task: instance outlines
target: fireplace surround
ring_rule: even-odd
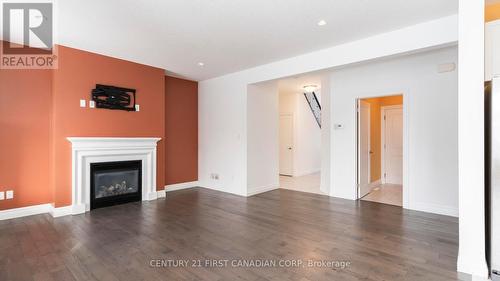
[[[140,178],[141,184],[140,200],[145,201],[154,200],[158,198],[158,194],[156,186],[157,156],[157,143],[161,138],[132,138],[110,137],[68,137],[72,147],[72,197],[71,214],[80,214],[91,210],[91,165],[97,163],[132,161],[141,161],[141,174]]]

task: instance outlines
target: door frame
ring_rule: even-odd
[[[361,103],[363,99],[358,99],[356,107],[357,109],[356,115],[357,133],[357,185],[356,183],[357,191],[357,199],[360,199],[361,187],[361,172],[360,174],[361,166],[361,143],[360,139],[361,135],[361,128],[360,124],[361,120],[360,116],[361,112]],[[370,115],[369,114],[368,133],[369,131],[368,146],[370,147],[369,151],[371,151],[371,104],[367,103],[369,107],[369,111]],[[371,156],[369,153],[368,158],[368,171],[369,185],[371,182]]]
[[[411,188],[409,179],[410,175],[409,162],[410,164],[409,145],[409,134],[410,130],[409,121],[409,114],[411,101],[410,100],[410,89],[394,89],[376,93],[370,92],[372,93],[361,94],[354,98],[354,116],[356,116],[356,127],[359,123],[357,120],[358,113],[357,112],[358,100],[369,98],[386,97],[402,95],[403,97],[403,184],[402,191],[403,195],[402,202],[403,202],[402,207],[406,209],[411,209],[410,199],[411,195]],[[359,190],[358,188],[359,184],[358,155],[359,153],[358,148],[358,144],[356,144],[356,176],[354,180],[354,185],[356,198],[359,198]],[[358,129],[354,130],[355,135],[356,133],[355,140],[359,143]],[[384,92],[388,94],[383,94]]]
[[[287,113],[289,112],[279,113],[279,122],[282,116],[283,117],[287,116],[291,117],[292,126],[292,148],[291,169],[291,175],[285,175],[280,173],[280,163],[281,161],[278,162],[278,175],[281,176],[288,176],[295,177],[295,164],[294,166],[296,154],[295,151],[295,145],[296,141],[295,136],[296,138],[295,123],[295,119],[294,114],[293,112]],[[281,127],[279,125],[278,130],[281,130]],[[279,146],[281,146],[281,143],[279,143],[279,138],[278,141]],[[279,155],[278,159],[281,160],[281,158]],[[278,134],[278,139],[279,137],[279,132]]]
[[[403,105],[391,105],[389,106],[382,106],[381,109],[381,121],[383,120],[384,121],[381,125],[381,169],[382,175],[381,180],[382,184],[386,184],[385,172],[386,174],[385,159],[385,151],[384,147],[385,145],[385,141],[386,127],[385,120],[383,119],[385,115],[387,110],[394,109],[401,109],[403,112],[403,119],[404,119],[404,110]],[[404,138],[404,125],[405,127],[404,120],[403,120],[403,140]],[[404,164],[404,156],[405,158],[404,151],[404,145],[403,148],[403,166]],[[405,171],[403,169],[403,180],[404,178],[404,173]],[[403,99],[403,104],[404,102],[404,97]],[[403,146],[404,144],[404,139],[403,141]]]

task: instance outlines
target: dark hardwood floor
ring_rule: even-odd
[[[457,280],[456,263],[458,244],[458,223],[456,218],[405,210],[399,207],[369,202],[357,202],[286,190],[277,190],[246,198],[200,188],[167,193],[167,198],[145,203],[134,203],[95,210],[87,214],[53,219],[47,214],[0,222],[0,280],[176,280],[426,280]],[[228,259],[226,267],[205,266],[206,260],[218,260],[222,264]],[[335,261],[327,265],[310,267],[308,261]],[[245,267],[243,263],[253,261],[262,262],[261,267]],[[176,260],[188,260],[187,266],[179,265]]]

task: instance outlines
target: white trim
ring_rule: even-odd
[[[156,200],[158,196],[156,185],[157,159],[157,142],[162,138],[142,138],[76,137],[68,137],[67,139],[71,142],[72,146],[72,210],[71,214],[79,214],[84,213],[90,210],[90,164],[95,163],[115,161],[142,160],[142,201]]]
[[[368,160],[368,178],[371,182],[371,152],[370,154],[371,148],[371,103],[364,101],[361,98],[357,100],[356,112],[357,134],[357,150],[356,155],[357,153],[357,173],[356,194],[356,198],[361,199],[361,174],[360,175],[361,167],[361,142],[360,138],[361,134],[361,104],[362,102],[368,105],[369,110],[368,117],[368,135],[369,133],[368,142],[369,151]],[[369,186],[371,187],[371,183],[369,182]]]
[[[450,216],[457,217],[459,216],[458,208],[449,206],[441,206],[443,205],[428,203],[416,202],[412,204],[410,209],[418,211],[431,213]]]
[[[50,204],[49,212],[53,218],[55,218],[70,215],[72,214],[72,207],[71,205],[69,206],[60,207],[56,208],[51,205]]]
[[[67,140],[71,142],[73,148],[96,148],[97,145],[100,148],[114,148],[118,145],[128,147],[143,147],[156,146],[156,143],[161,140],[161,138],[153,137],[146,137],[148,138],[140,137],[67,137]]]
[[[403,185],[402,189],[403,197],[403,208],[410,208],[410,194],[411,190],[410,183],[410,167],[409,169],[410,157],[409,151],[410,149],[410,143],[409,145],[410,137],[409,133],[410,131],[409,121],[410,111],[410,94],[409,90],[403,92]]]
[[[36,205],[24,207],[9,209],[0,211],[0,220],[5,220],[23,217],[35,215],[48,213],[50,209],[53,206],[50,204],[39,204],[41,205]]]
[[[280,173],[280,165],[278,162],[278,175],[297,177],[295,176],[299,176],[299,174],[296,170],[295,166],[296,156],[297,158],[295,144],[298,143],[296,139],[297,138],[297,134],[295,126],[295,116],[293,112],[289,113],[290,112],[279,113],[279,121],[281,121],[281,117],[283,117],[290,116],[292,120],[292,149],[291,170],[291,174],[289,175]],[[294,107],[296,107],[296,103],[295,96],[293,96],[295,105]],[[280,125],[282,124],[278,124],[278,131],[280,131]],[[278,133],[278,141],[280,141],[280,137]],[[281,143],[279,143],[279,148],[281,148]],[[279,154],[279,160],[281,160],[281,156]]]
[[[251,190],[252,191],[248,191],[246,196],[248,197],[256,195],[262,193],[278,189],[280,188],[279,186],[276,186],[272,187],[263,187]]]
[[[196,187],[200,186],[199,185],[198,181],[194,181],[190,182],[178,183],[176,184],[166,185],[164,189],[165,192],[170,192],[185,189]]]
[[[0,211],[0,221],[5,220],[18,218],[35,215],[44,214],[50,214],[54,218],[56,218],[73,214],[73,207],[72,205],[60,207],[55,207],[51,204],[39,204],[41,205],[36,205],[24,207],[9,209]],[[165,198],[165,190],[157,191],[157,198]]]
[[[198,187],[205,188],[207,189],[225,193],[237,196],[247,197],[248,196],[247,193],[231,192],[233,191],[228,190],[228,188],[224,186],[215,186],[206,182],[198,181]]]
[[[166,190],[161,190],[157,191],[157,198],[165,198],[166,196]]]
[[[403,117],[404,115],[404,111],[403,104],[398,105],[381,106],[380,112],[381,116],[381,148],[381,175],[382,183],[385,184],[386,182],[386,177],[384,176],[387,172],[386,173],[385,160],[385,146],[386,138],[385,140],[386,130],[386,124],[385,120],[386,112],[387,110],[396,109],[401,109],[403,112]],[[403,133],[404,131],[404,120],[403,122]]]

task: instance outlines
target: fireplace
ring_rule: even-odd
[[[112,162],[90,163],[90,209],[94,209],[109,206],[136,201],[141,201],[142,197],[142,161],[138,160],[139,161],[124,161]]]
[[[157,192],[156,180],[157,162],[157,144],[160,138],[150,137],[133,138],[123,137],[67,137],[68,141],[71,142],[72,176],[72,203],[71,207],[64,210],[65,214],[81,214],[91,210],[91,189],[95,191],[91,186],[91,181],[93,177],[91,170],[91,165],[95,163],[105,163],[123,161],[140,161],[142,164],[141,169],[141,187],[140,200],[145,201],[155,200],[159,197],[165,197],[165,192]]]

